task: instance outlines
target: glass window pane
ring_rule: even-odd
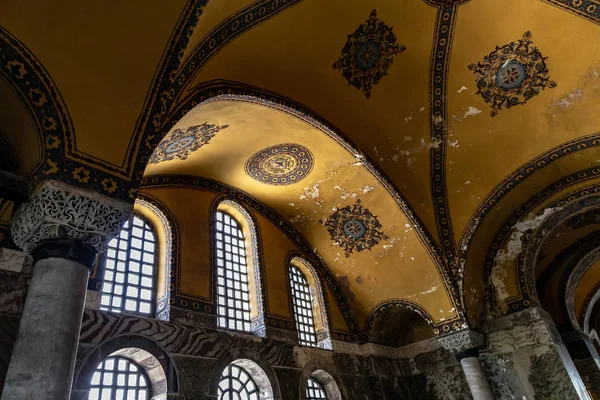
[[[258,400],[258,388],[253,379],[248,373],[239,367],[230,365],[225,368],[221,375],[218,387],[219,387],[218,400],[243,399],[251,400],[250,399]]]
[[[310,301],[310,288],[303,273],[296,267],[292,265],[289,268],[289,275],[291,284],[291,288],[294,312],[300,345],[317,346],[317,340],[314,328],[314,323],[312,305]]]
[[[242,331],[250,331],[250,313],[241,311],[250,309],[249,300],[249,289],[246,283],[248,279],[245,259],[239,259],[238,255],[244,252],[245,241],[236,239],[239,235],[243,240],[243,233],[234,217],[218,210],[215,215],[216,220],[215,227],[216,233],[214,237],[215,243],[215,257],[218,277],[217,284],[218,301],[221,306],[217,310],[220,317],[218,323],[220,327]],[[223,280],[222,276],[228,278]]]
[[[150,225],[142,218],[134,215],[130,220],[125,223],[119,235],[110,242],[106,255],[104,278],[102,288],[102,306],[111,306],[110,311],[117,312],[124,311],[147,315],[151,315],[154,298],[154,269],[156,245],[154,241],[155,236]],[[127,295],[126,301],[119,297],[115,299],[113,295]],[[118,247],[119,251],[114,250]]]

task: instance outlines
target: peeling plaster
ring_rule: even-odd
[[[563,208],[559,207],[557,208],[548,208],[544,210],[542,214],[520,221],[513,226],[511,235],[505,247],[498,251],[494,259],[494,266],[490,277],[492,284],[495,289],[498,300],[502,301],[509,297],[508,293],[505,286],[505,279],[508,275],[507,268],[504,268],[504,265],[512,265],[522,251],[523,243],[523,238],[526,232],[538,228],[544,221],[548,217],[553,213]]]
[[[481,113],[482,111],[476,108],[477,107],[470,106],[463,116],[463,118],[465,118],[469,116],[474,116]]]
[[[568,108],[574,103],[578,100],[583,98],[583,93],[582,89],[578,88],[570,92],[564,97],[559,99],[553,104],[558,106],[564,110]],[[556,115],[552,116],[556,117]]]
[[[574,89],[561,98],[555,100],[551,105],[560,107],[563,110],[565,110],[584,98],[584,92],[594,91],[597,92],[600,87],[600,83],[598,81],[600,78],[600,64],[596,64],[589,69],[584,78],[583,84],[579,87]],[[556,117],[555,113],[552,117]]]
[[[361,189],[363,193],[364,194],[365,194],[375,189],[375,187],[367,185],[368,186],[366,186],[362,189]]]

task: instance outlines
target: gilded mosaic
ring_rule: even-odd
[[[214,124],[209,124],[206,122],[201,125],[191,126],[183,129],[177,128],[158,145],[147,163],[152,164],[176,159],[183,160],[187,159],[189,155],[207,143],[220,131],[228,127],[228,125],[219,126]]]
[[[546,59],[532,42],[530,32],[526,32],[520,40],[498,47],[477,64],[471,64],[467,67],[475,73],[478,91],[486,102],[491,104],[491,117],[496,116],[500,110],[525,103],[546,88],[556,88],[556,83],[549,78]]]
[[[351,253],[370,249],[382,240],[390,240],[381,230],[382,227],[377,218],[366,208],[362,206],[361,202],[358,198],[354,205],[350,205],[336,211],[325,221],[319,221],[326,227],[332,238],[344,251],[347,258]]]
[[[393,28],[387,25],[377,17],[377,11],[373,10],[366,22],[358,27],[352,34],[348,35],[348,39],[338,60],[333,64],[333,68],[341,71],[344,78],[348,81],[348,85],[351,85],[365,93],[366,98],[370,97],[372,88],[385,76],[395,56],[404,51],[405,47],[398,44],[396,36],[392,31]]]
[[[273,185],[289,185],[300,181],[306,177],[311,171],[314,165],[314,158],[311,152],[305,147],[301,145],[288,143],[271,146],[256,153],[249,158],[245,165],[245,170],[248,175],[260,182]]]

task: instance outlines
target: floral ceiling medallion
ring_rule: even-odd
[[[486,102],[491,104],[491,117],[496,116],[501,109],[523,104],[547,87],[552,88],[556,87],[556,83],[549,78],[546,62],[547,57],[543,57],[540,51],[532,44],[530,32],[526,32],[520,40],[498,47],[481,61],[476,64],[470,64],[467,68],[475,73],[478,91]]]
[[[361,202],[358,198],[354,205],[350,205],[336,211],[325,221],[320,221],[327,229],[334,241],[344,249],[345,256],[349,257],[351,253],[370,249],[382,240],[390,240],[381,230],[382,227],[377,218],[366,208],[362,206]]]
[[[259,151],[249,158],[245,165],[245,170],[248,175],[258,181],[266,184],[277,185],[289,185],[298,182],[306,177],[311,171],[314,165],[314,158],[311,152],[305,147],[298,144],[279,144]]]
[[[404,51],[406,47],[398,45],[396,35],[392,32],[392,28],[377,18],[377,11],[373,9],[368,20],[357,28],[348,38],[339,59],[333,64],[333,68],[341,71],[344,78],[348,81],[348,85],[352,85],[365,93],[366,98],[370,97],[372,88],[385,76],[395,56]]]
[[[184,160],[193,152],[197,150],[204,145],[220,131],[230,125],[219,126],[205,122],[201,125],[191,126],[183,129],[177,128],[162,141],[160,143],[154,151],[148,162],[150,164],[154,164],[175,159]]]

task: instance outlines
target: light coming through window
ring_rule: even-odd
[[[306,400],[318,400],[327,399],[326,394],[321,384],[313,378],[309,378],[308,380],[306,392]]]
[[[317,346],[317,341],[314,326],[313,312],[312,307],[310,288],[302,272],[296,267],[292,265],[289,269],[290,281],[297,331],[300,345]]]
[[[102,289],[101,309],[114,312],[125,312],[146,315],[152,315],[154,307],[154,284],[155,250],[156,246],[154,233],[150,225],[135,215],[126,222],[118,236],[109,242],[106,258],[104,277]]]
[[[217,271],[217,281],[218,323],[219,327],[242,331],[250,332],[251,328],[248,276],[244,235],[237,221],[227,213],[217,211],[215,225],[215,256]]]
[[[234,365],[229,365],[222,373],[218,389],[218,400],[259,400],[259,393],[257,385],[249,374],[241,368]]]
[[[152,396],[148,379],[144,371],[135,363],[125,358],[116,356],[114,357],[109,357],[99,364],[91,379],[90,390],[88,400],[149,400]]]

